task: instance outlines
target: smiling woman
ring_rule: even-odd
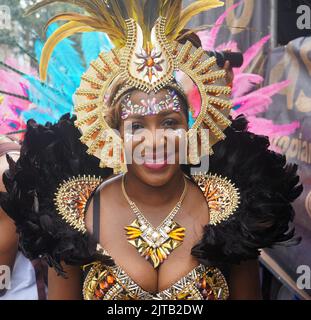
[[[188,129],[188,106],[185,100],[180,98],[175,91],[168,89],[163,89],[155,93],[146,93],[136,90],[128,93],[116,103],[116,108],[124,110],[124,104],[129,105],[130,101],[132,106],[139,106],[139,107],[129,108],[125,111],[126,117],[119,118],[119,122],[118,129],[121,134],[121,138],[125,141],[125,156],[127,160],[128,177],[133,174],[141,180],[149,185],[160,186],[171,180],[176,173],[176,169],[180,170],[180,165],[186,157],[185,151],[185,141],[181,141],[182,137],[186,138],[186,134],[179,136],[182,132],[186,133]],[[158,107],[163,101],[166,106],[163,109]],[[181,150],[180,147],[184,146]]]
[[[78,31],[105,31],[117,47],[109,52],[102,52],[82,77],[80,87],[75,94],[75,116],[64,115],[56,125],[39,126],[33,121],[29,122],[20,158],[7,174],[6,183],[9,196],[2,196],[1,204],[17,224],[22,248],[30,258],[42,257],[50,264],[48,299],[127,300],[194,300],[260,299],[260,291],[257,259],[261,249],[276,244],[293,242],[294,232],[288,229],[294,214],[291,204],[301,192],[295,166],[286,166],[285,158],[268,150],[268,139],[247,132],[247,123],[242,116],[231,122],[229,115],[232,104],[229,98],[231,89],[226,82],[227,71],[217,66],[215,59],[189,41],[185,41],[184,28],[189,20],[198,13],[224,4],[216,0],[196,1],[182,11],[182,1],[85,1],[78,2],[90,15],[84,16],[75,13],[59,15],[50,21],[70,20],[49,38],[43,51],[40,68],[42,79],[46,79],[48,62],[54,47],[59,40]],[[195,105],[190,105],[187,93],[189,87],[197,92],[198,98]],[[33,11],[46,4],[57,1],[43,1],[34,7]],[[209,155],[209,168],[203,164]]]

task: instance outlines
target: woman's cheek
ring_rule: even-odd
[[[141,165],[143,164],[144,160],[143,156],[144,154],[144,146],[142,141],[137,141],[132,134],[127,136],[125,134],[124,139],[125,153],[128,164]]]
[[[187,156],[187,146],[186,131],[183,129],[177,129],[175,132],[175,147],[176,161],[178,161],[178,164],[183,164]]]

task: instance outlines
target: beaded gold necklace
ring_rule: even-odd
[[[136,217],[136,218],[130,225],[125,227],[128,242],[136,248],[140,254],[156,268],[165,260],[172,251],[182,244],[185,234],[185,228],[180,226],[177,222],[173,220],[176,215],[179,211],[187,191],[187,183],[184,176],[184,184],[185,184],[183,192],[178,202],[163,221],[161,222],[159,226],[155,228],[147,219],[139,209],[135,203],[130,199],[125,189],[125,175],[123,175],[122,182],[122,191],[125,197]]]

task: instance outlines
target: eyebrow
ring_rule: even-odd
[[[159,115],[166,116],[174,114],[180,114],[180,112],[176,112],[171,110],[164,110],[155,115]],[[138,119],[140,120],[146,117],[145,115],[133,114],[130,115],[126,118],[129,119]]]

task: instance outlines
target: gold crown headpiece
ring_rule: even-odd
[[[175,73],[180,72],[192,81],[198,90],[201,101],[200,111],[192,128],[188,131],[190,164],[198,164],[201,155],[198,150],[197,136],[202,144],[206,144],[207,154],[212,152],[211,147],[216,142],[225,138],[224,131],[231,123],[228,117],[232,104],[228,97],[231,93],[231,88],[224,84],[225,70],[219,69],[215,57],[209,57],[201,47],[197,49],[189,40],[184,44],[178,43],[178,38],[191,18],[201,12],[224,5],[222,1],[214,0],[203,0],[195,1],[183,10],[181,0],[107,0],[90,1],[86,0],[71,0],[67,1],[45,0],[34,6],[29,12],[30,13],[48,4],[58,2],[65,2],[74,4],[84,8],[90,15],[85,15],[74,13],[63,13],[51,19],[47,25],[56,21],[69,21],[56,30],[47,41],[44,47],[40,64],[40,74],[42,79],[46,80],[48,63],[54,48],[61,40],[78,32],[102,31],[108,35],[116,47],[109,52],[102,52],[96,60],[91,63],[89,68],[82,77],[80,86],[75,95],[75,113],[77,117],[76,125],[82,132],[81,141],[88,146],[88,153],[99,158],[101,167],[111,167],[116,172],[126,172],[126,161],[124,156],[123,143],[115,131],[110,127],[105,118],[109,107],[106,99],[112,92],[114,86],[121,81],[128,87],[132,87],[146,92],[157,91],[175,82]],[[205,131],[201,129],[209,129],[209,145],[207,144],[208,138]]]

